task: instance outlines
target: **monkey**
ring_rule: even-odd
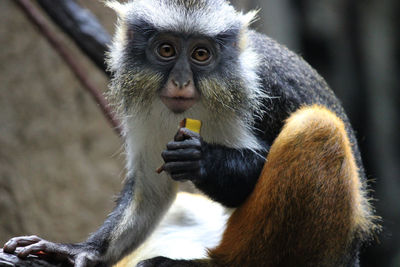
[[[13,253],[18,249],[18,256],[22,258],[38,253],[79,266],[111,266],[133,252],[119,266],[211,266],[359,266],[358,254],[361,244],[371,238],[371,234],[379,229],[367,192],[365,173],[354,132],[340,102],[322,77],[299,56],[270,38],[250,28],[257,15],[256,10],[245,13],[235,10],[229,2],[224,0],[135,0],[122,3],[110,0],[106,3],[118,13],[117,29],[107,57],[109,69],[112,74],[108,96],[121,118],[125,143],[127,176],[115,207],[101,227],[83,242],[74,244],[54,243],[35,236],[11,238],[4,246],[4,252]],[[170,224],[192,226],[190,233],[182,238],[181,254],[168,255],[173,238],[165,240],[159,236],[168,231]],[[196,212],[202,205],[217,217],[218,224],[201,228],[207,222],[197,223]],[[178,122],[187,117],[195,118],[203,122],[201,135],[186,128],[175,129]],[[191,183],[206,196],[199,199],[178,194],[178,185],[185,182]],[[146,249],[151,250],[159,240],[166,252],[143,258],[137,255]],[[198,246],[185,246],[198,238],[187,238],[192,234],[198,234],[211,242],[204,241]],[[158,175],[154,170],[164,162],[164,171]]]

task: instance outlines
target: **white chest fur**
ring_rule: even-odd
[[[183,114],[172,114],[159,100],[155,100],[149,112],[125,118],[124,124],[125,131],[128,175],[135,176],[134,198],[128,211],[124,216],[135,228],[162,219],[155,229],[149,237],[130,255],[118,266],[134,266],[139,260],[161,255],[173,258],[201,258],[206,256],[206,248],[211,248],[217,245],[220,241],[229,212],[219,204],[211,201],[207,198],[184,194],[180,194],[170,208],[169,207],[176,194],[177,182],[173,181],[166,173],[158,174],[154,171],[163,163],[161,153],[165,148],[167,143],[172,140],[178,129],[179,123],[185,116],[203,121],[201,135],[205,142],[219,144],[233,148],[247,148],[255,150],[259,149],[259,144],[248,126],[236,116],[225,115],[222,120],[215,120],[215,114],[209,114],[200,102],[191,109]],[[159,216],[166,212],[165,217]]]
[[[163,256],[175,259],[195,259],[207,257],[207,248],[213,248],[219,244],[225,229],[226,222],[230,215],[230,211],[226,209],[219,204],[208,199],[202,196],[186,193],[179,193],[175,201],[156,229],[148,239],[136,250],[118,263],[115,267],[126,267],[135,266],[139,261],[158,256]]]

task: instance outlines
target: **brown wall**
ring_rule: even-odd
[[[24,16],[12,0],[2,0],[0,4],[0,239],[0,245],[12,236],[36,234],[52,240],[63,241],[81,241],[100,224],[113,206],[113,195],[120,190],[123,175],[123,158],[121,154],[121,142],[109,126],[90,97],[83,89],[61,59]],[[55,28],[87,70],[87,76],[102,90],[106,89],[107,79],[95,67],[91,65],[59,31]],[[111,31],[115,18],[112,12],[95,1],[81,1],[89,6]]]

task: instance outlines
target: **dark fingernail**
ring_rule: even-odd
[[[3,247],[3,251],[7,253],[13,253],[15,249],[8,241]]]

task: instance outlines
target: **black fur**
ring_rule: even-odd
[[[191,180],[197,188],[201,190],[214,200],[219,202],[228,207],[236,207],[243,203],[247,196],[251,193],[258,178],[265,161],[268,145],[265,144],[266,149],[257,153],[248,149],[234,149],[216,144],[209,144],[202,140],[199,134],[186,129],[180,129],[173,141],[167,144],[167,149],[163,151],[162,156],[165,162],[164,170],[168,172],[174,180],[180,181],[185,180]]]
[[[236,207],[243,203],[253,189],[265,162],[265,158],[266,150],[257,154],[250,150],[246,149],[240,149],[240,150],[228,148],[217,144],[208,144],[203,146],[204,164],[203,176],[199,179],[194,181],[195,186],[204,192],[214,200],[228,207]]]
[[[264,105],[266,112],[262,119],[256,119],[256,134],[263,140],[269,144],[271,144],[282,128],[284,121],[289,115],[302,106],[315,104],[319,104],[328,108],[334,112],[344,121],[349,137],[358,167],[361,179],[365,181],[365,176],[361,158],[355,135],[348,118],[340,102],[329,87],[323,78],[307,63],[300,57],[268,37],[252,30],[249,35],[250,43],[262,58],[262,62],[258,74],[262,82],[262,88],[273,98],[264,100]]]

